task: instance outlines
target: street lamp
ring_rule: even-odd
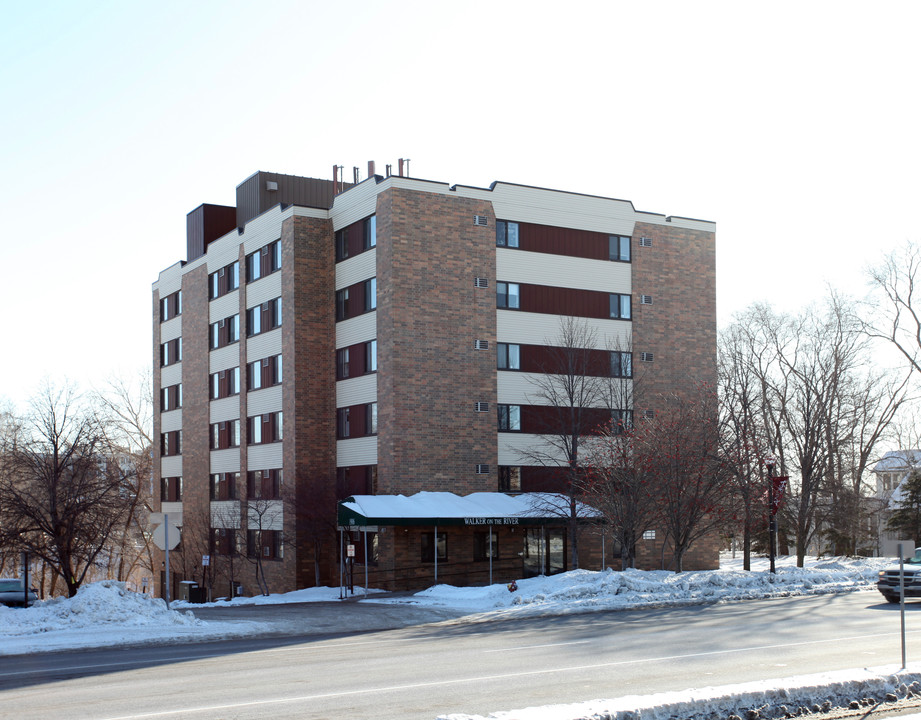
[[[770,573],[775,574],[775,560],[776,550],[775,546],[776,538],[776,528],[775,507],[774,490],[773,473],[776,463],[775,457],[767,456],[764,461],[767,470],[768,484],[769,518],[769,543]]]

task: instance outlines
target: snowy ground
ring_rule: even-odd
[[[555,576],[519,580],[513,593],[505,584],[473,588],[438,585],[413,595],[391,596],[371,590],[366,603],[396,603],[452,609],[459,615],[557,615],[616,609],[692,605],[749,599],[873,590],[877,572],[891,561],[884,559],[811,558],[801,570],[790,558],[779,558],[775,576],[768,573],[766,559],[754,560],[752,573],[741,570],[741,558],[722,557],[720,570],[677,574],[663,571],[594,572],[581,570]],[[233,638],[263,634],[267,625],[251,621],[213,622],[195,618],[184,603],[174,603],[169,611],[162,601],[125,590],[113,581],[84,586],[74,599],[58,598],[38,603],[30,609],[0,608],[0,655],[176,640]],[[914,690],[921,692],[921,664],[897,672],[897,668],[865,669],[641,697],[596,700],[578,705],[533,708],[507,713],[497,713],[489,717],[523,720],[558,720],[580,718],[652,719],[676,717],[703,718],[712,713],[725,718],[738,707],[784,706],[786,712],[795,713],[800,707],[811,708],[816,698],[842,705],[872,697],[881,700],[888,692],[903,698]],[[339,600],[339,588],[316,588],[267,597],[243,598],[212,604],[223,606]],[[445,720],[468,720],[474,716],[448,715]]]

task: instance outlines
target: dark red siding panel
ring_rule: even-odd
[[[576,409],[571,412],[569,408],[531,405],[521,407],[521,431],[525,433],[544,434],[557,434],[572,426],[574,422],[582,425],[582,434],[590,433],[607,423],[611,418],[611,412],[605,408],[590,408]]]
[[[373,494],[372,479],[372,469],[376,466],[353,466],[351,467],[340,467],[337,471],[337,497],[341,500],[353,495],[368,494]]]
[[[608,234],[526,223],[519,223],[519,246],[521,250],[595,259],[608,259]]]
[[[602,292],[538,285],[520,284],[520,310],[528,312],[595,318],[608,318],[610,314],[610,294]]]
[[[566,468],[531,466],[521,466],[521,492],[566,492],[568,484],[566,478]]]
[[[363,220],[349,225],[344,231],[347,236],[347,245],[349,258],[357,255],[363,251],[364,234],[363,229]]]
[[[567,355],[569,351],[560,347],[537,345],[520,345],[520,352],[521,371],[527,372],[552,373],[556,374],[566,372],[567,367],[578,368],[581,374],[597,377],[609,377],[611,369],[610,352],[606,350],[595,349],[591,350],[582,349],[573,351],[575,355],[571,360]]]

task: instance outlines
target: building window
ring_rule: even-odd
[[[372,215],[335,232],[335,262],[340,262],[377,246],[376,216]]]
[[[377,402],[366,404],[366,435],[377,435]]]
[[[182,310],[181,291],[178,291],[165,297],[160,300],[160,321],[164,322],[180,315]]]
[[[283,559],[283,548],[282,535],[281,531],[267,530],[247,530],[247,556],[252,557],[261,556],[263,560],[279,560]]]
[[[226,449],[240,446],[240,421],[236,419],[211,424],[210,429],[210,446],[211,450]]]
[[[341,466],[337,468],[336,492],[338,498],[344,498],[352,495],[371,494],[375,493],[377,477],[377,465],[372,465],[355,467]]]
[[[363,234],[363,249],[368,250],[376,246],[376,215],[372,215],[364,221]]]
[[[350,292],[348,287],[336,292],[336,321],[344,321],[348,316],[348,305]]]
[[[520,405],[497,404],[498,422],[498,431],[520,431]]]
[[[517,222],[497,221],[496,226],[496,246],[503,247],[515,248],[519,247],[519,227]]]
[[[612,428],[613,434],[618,435],[628,432],[633,429],[633,412],[630,410],[612,410]]]
[[[165,367],[182,361],[182,338],[177,338],[161,344],[160,349],[161,353],[161,366]]]
[[[511,370],[520,370],[520,344],[497,343],[497,365],[498,369]]]
[[[219,528],[211,528],[211,536],[209,549],[212,555],[219,556],[231,556],[236,554],[235,532],[233,529]]]
[[[283,440],[283,412],[275,412],[252,416],[247,419],[247,436],[249,445],[278,442]]]
[[[219,321],[211,324],[210,329],[210,349],[217,349],[239,341],[239,315],[234,315]]]
[[[162,388],[161,389],[161,412],[166,412],[172,410],[177,409],[182,407],[182,383]]]
[[[612,261],[627,262],[631,262],[631,238],[627,236],[609,235],[609,259]]]
[[[628,320],[631,319],[631,296],[626,294],[609,294],[610,316],[611,318]]]
[[[496,282],[497,294],[497,308],[516,309],[520,307],[520,291],[518,283]]]
[[[437,558],[439,562],[447,561],[447,542],[446,533],[441,532],[437,533],[437,541],[432,533],[426,532],[421,537],[421,562],[435,562],[435,548],[437,544]]]
[[[281,268],[281,243],[279,239],[246,256],[245,261],[245,276],[248,283],[266,276],[277,271]]]
[[[337,439],[345,439],[350,437],[350,408],[339,408],[337,411]]]
[[[499,466],[499,481],[498,488],[499,492],[521,492],[521,468],[517,466]]]
[[[213,273],[209,274],[209,299],[213,300],[239,288],[239,261],[235,261]]]
[[[281,496],[281,490],[283,483],[283,469],[267,469],[263,470],[248,471],[247,476],[247,498],[250,500],[258,499],[269,500],[279,499]]]
[[[485,561],[491,558],[495,560],[499,558],[498,547],[498,539],[496,535],[487,531],[475,531],[473,539],[474,543],[473,552],[473,557],[474,561]]]
[[[161,502],[182,502],[182,477],[165,477],[161,478],[160,489],[160,498]]]
[[[336,292],[336,320],[340,322],[377,309],[376,277],[357,283],[353,284]]]
[[[365,343],[365,373],[377,372],[377,339]]]
[[[161,456],[164,457],[181,455],[181,440],[182,430],[176,430],[162,433],[160,438]]]
[[[335,258],[337,262],[349,258],[348,236],[349,236],[347,229],[343,229],[335,232]]]
[[[247,311],[247,336],[250,337],[269,331],[281,326],[282,322],[282,302],[280,297],[250,308]]]
[[[281,384],[283,380],[282,371],[282,356],[281,354],[255,361],[247,364],[247,389],[250,391]]]
[[[656,540],[656,530],[645,530],[642,536],[643,540]]]
[[[632,353],[628,352],[611,351],[611,376],[617,378],[628,378],[632,377]]]
[[[350,377],[350,368],[349,361],[350,353],[349,348],[343,348],[336,351],[336,357],[337,379],[340,380]]]
[[[212,400],[238,395],[240,391],[240,369],[237,367],[213,373],[210,377],[211,397]]]
[[[235,472],[229,472],[225,473],[217,473],[211,474],[210,493],[210,499],[214,501],[232,500],[237,498],[237,485],[239,478],[239,473]]]

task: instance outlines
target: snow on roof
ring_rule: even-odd
[[[899,450],[887,452],[877,463],[873,469],[873,473],[886,472],[904,471],[921,465],[921,450],[917,449],[910,449],[908,450]]]
[[[558,523],[569,516],[569,500],[565,495],[553,493],[526,493],[515,495],[493,492],[482,492],[461,496],[448,492],[431,492],[423,491],[410,496],[398,495],[354,495],[339,503],[339,524],[344,526],[353,525],[505,525]],[[600,519],[600,512],[577,501],[577,517]]]

